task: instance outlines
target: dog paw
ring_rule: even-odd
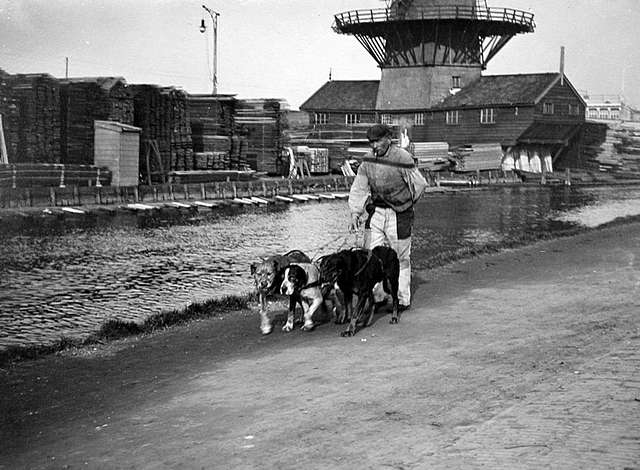
[[[315,327],[316,326],[312,323],[305,323],[301,328],[301,330],[306,331],[312,331]]]
[[[355,332],[354,332],[350,330],[345,330],[347,331],[343,331],[341,334],[342,337],[351,337],[355,335]]]
[[[397,317],[392,317],[390,320],[390,324],[398,324],[399,320]]]
[[[263,335],[267,335],[271,333],[272,331],[272,327],[270,326],[268,327],[261,327],[261,331]]]
[[[293,325],[291,324],[286,324],[282,327],[282,331],[285,332],[291,332],[293,329]]]

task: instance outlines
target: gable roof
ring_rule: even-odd
[[[457,94],[448,97],[433,107],[439,109],[445,109],[466,107],[470,108],[487,106],[510,105],[535,105],[553,85],[560,80],[560,73],[549,73],[505,75],[484,76],[460,90]],[[564,81],[568,83],[566,76]]]
[[[342,110],[365,111],[374,110],[376,106],[376,101],[378,90],[379,80],[351,80],[347,81],[328,81],[299,107],[303,110],[344,111]]]

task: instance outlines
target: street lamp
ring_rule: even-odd
[[[219,13],[210,9],[206,6],[202,4],[202,8],[210,15],[212,22],[213,46],[213,63],[212,86],[212,94],[215,95],[217,94],[217,37],[218,19]],[[207,28],[205,23],[205,19],[203,18],[200,25],[199,29],[201,33],[205,33]]]

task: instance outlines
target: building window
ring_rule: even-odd
[[[425,116],[424,113],[415,113],[414,116],[414,124],[419,126],[424,125]]]
[[[459,76],[452,76],[452,88],[461,88],[461,80]]]
[[[609,119],[610,114],[609,113],[609,109],[607,108],[602,108],[600,111],[600,119]]]
[[[491,124],[495,123],[495,116],[494,109],[492,108],[484,108],[486,109],[481,109],[480,114],[480,123],[483,124]]]
[[[610,118],[614,120],[616,120],[620,119],[620,109],[618,108],[612,108]]]
[[[579,105],[574,104],[570,104],[568,105],[569,109],[569,115],[575,116],[579,115]]]
[[[382,114],[381,117],[381,123],[387,125],[391,125],[392,123],[392,116],[389,114]]]
[[[543,104],[543,114],[551,115],[554,114],[554,104],[552,103],[548,103],[548,102]]]
[[[328,117],[327,113],[314,113],[314,121],[316,125],[321,124],[327,124],[328,122]]]
[[[592,119],[597,119],[599,115],[598,110],[597,108],[589,108],[588,113],[588,117]]]
[[[361,118],[360,114],[351,114],[351,113],[345,115],[345,122],[347,125],[358,124],[361,122]]]
[[[455,111],[447,111],[446,114],[445,120],[447,125],[458,125],[459,123],[459,113],[456,109]]]

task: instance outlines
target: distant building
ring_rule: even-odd
[[[586,93],[582,95],[586,103],[586,119],[602,121],[631,121],[640,122],[640,110],[635,109],[624,102],[624,98],[619,95],[591,95]]]

